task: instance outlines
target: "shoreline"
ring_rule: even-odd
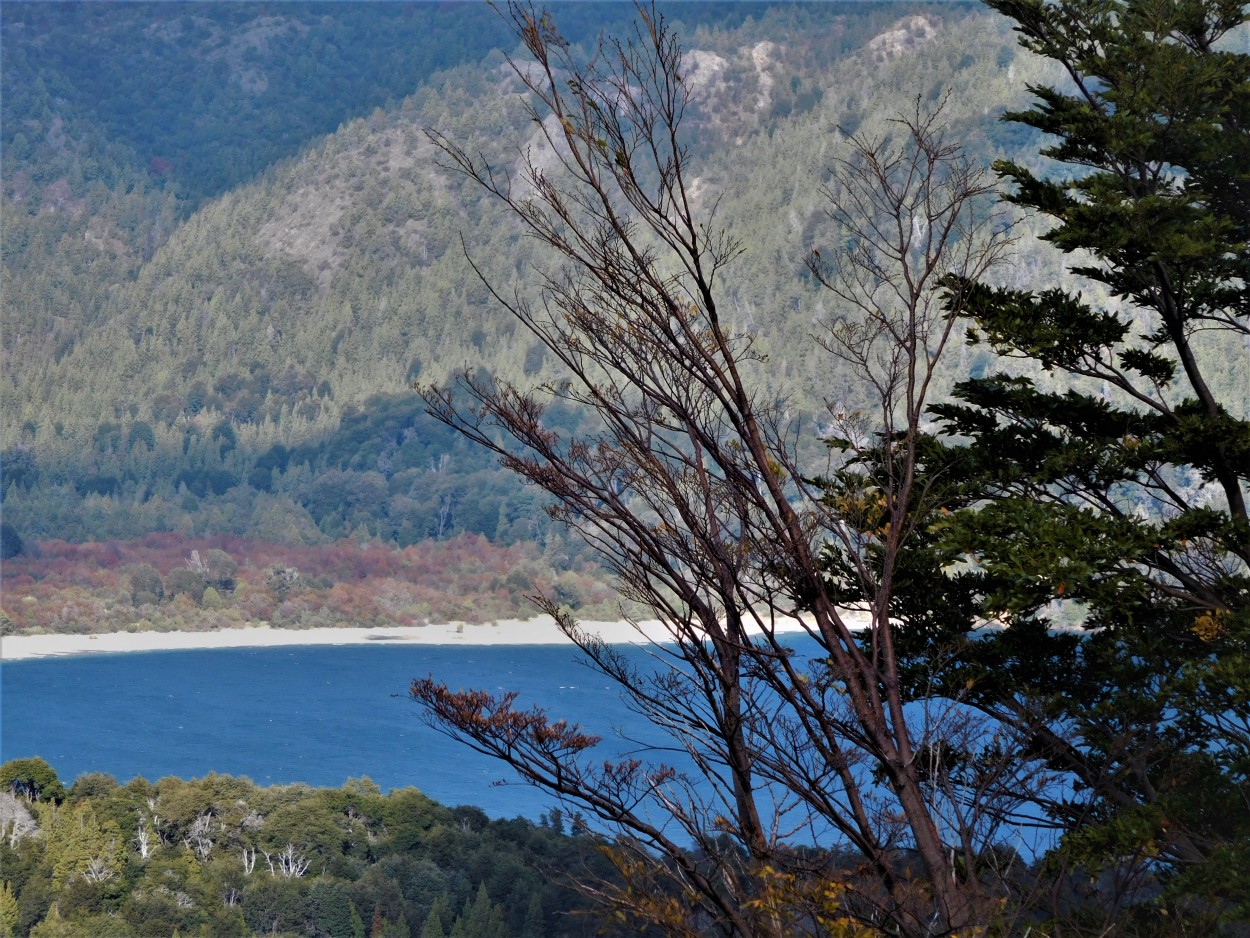
[[[0,640],[0,662],[86,655],[164,651],[297,646],[386,645],[490,646],[570,644],[569,640],[556,626],[553,617],[545,615],[527,620],[514,619],[484,624],[450,623],[403,627],[283,629],[260,625],[201,632],[120,632],[93,634],[51,634],[3,636]],[[634,624],[624,620],[611,622],[589,621],[580,624],[586,631],[599,635],[607,644],[644,644],[663,641],[668,635],[660,623],[653,620]],[[779,624],[777,632],[801,632],[801,624],[792,620]]]

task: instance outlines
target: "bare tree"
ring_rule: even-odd
[[[196,817],[183,841],[183,845],[191,851],[203,862],[207,862],[211,855],[214,845],[212,838],[213,816],[211,811],[206,811]]]
[[[138,819],[135,836],[135,845],[142,859],[148,859],[153,849],[153,828],[142,812],[138,812]]]
[[[288,843],[284,849],[273,855],[267,852],[262,851],[267,863],[271,876],[275,878],[294,879],[301,878],[307,871],[311,865],[311,860],[303,855],[296,852],[293,844]],[[254,867],[254,853],[251,863]],[[245,854],[245,865],[247,859]]]
[[[978,205],[993,187],[920,109],[897,120],[891,140],[854,139],[826,194],[846,248],[810,266],[843,301],[825,336],[826,347],[858,368],[876,390],[878,415],[834,420],[855,434],[834,471],[821,477],[797,457],[798,430],[785,405],[755,392],[761,359],[748,335],[730,331],[718,308],[718,278],[744,247],[717,225],[715,205],[698,217],[680,128],[688,102],[679,44],[654,8],[642,8],[631,39],[603,42],[589,62],[578,60],[544,13],[512,4],[506,11],[534,62],[513,64],[551,156],[522,155],[523,173],[514,181],[453,141],[432,132],[449,168],[478,184],[561,262],[533,275],[539,302],[487,282],[495,298],[560,362],[569,380],[528,389],[464,374],[456,388],[423,388],[431,413],[498,454],[502,463],[555,496],[552,512],[593,546],[618,578],[624,596],[652,609],[667,637],[652,647],[656,668],[644,670],[585,630],[551,599],[537,598],[594,667],[618,683],[632,708],[665,734],[666,742],[619,761],[592,758],[598,738],[539,709],[520,709],[513,694],[450,690],[431,678],[414,681],[411,691],[435,724],[610,825],[619,881],[594,887],[619,910],[674,934],[847,934],[862,926],[902,935],[972,934],[994,914],[1004,882],[979,871],[1021,787],[1038,783],[1016,759],[980,759],[975,778],[945,770],[944,752],[1010,747],[993,726],[972,734],[956,700],[906,707],[893,651],[892,583],[925,506],[916,471],[921,452],[920,415],[951,326],[933,307],[935,278],[951,271],[978,278],[1000,257],[1009,241]],[[831,586],[829,552],[851,560],[869,622],[862,637]],[[594,433],[555,432],[543,420],[553,401],[583,406],[598,418]],[[857,470],[857,447],[886,453],[886,476]],[[796,654],[786,636],[796,626],[814,642],[815,653]]]

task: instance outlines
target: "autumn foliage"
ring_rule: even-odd
[[[535,609],[527,597],[538,592],[591,615],[617,616],[617,601],[599,569],[587,564],[560,571],[536,544],[494,545],[478,534],[402,548],[345,539],[328,545],[297,546],[226,537],[193,538],[160,532],[138,540],[79,543],[44,541],[5,563],[2,626],[7,633],[40,632],[96,633],[125,630],[207,630],[265,623],[282,628],[409,626],[451,621],[480,622],[533,616]],[[238,567],[226,581],[212,566],[222,553]]]

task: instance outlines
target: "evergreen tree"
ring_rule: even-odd
[[[534,891],[531,895],[525,917],[521,934],[521,938],[544,938],[545,934],[544,917],[540,891]]]
[[[150,564],[144,563],[136,566],[129,576],[132,602],[136,605],[159,602],[164,596],[164,583],[157,569]]]
[[[445,897],[440,897],[432,906],[421,931],[420,938],[448,938],[444,927],[443,918],[447,912],[447,902]]]
[[[12,938],[16,933],[21,918],[19,905],[8,881],[0,883],[0,938]]]
[[[463,911],[456,921],[451,932],[451,938],[506,938],[507,931],[501,910],[491,900],[484,883],[479,888],[474,899],[466,901]]]
[[[16,528],[9,521],[0,522],[0,560],[6,560],[21,555],[23,548],[23,542]]]
[[[952,444],[929,453],[927,481],[956,514],[930,516],[932,538],[913,559],[895,614],[915,624],[903,632],[914,694],[952,696],[1031,736],[1031,746],[1067,782],[1036,792],[1036,800],[1065,838],[1050,860],[1056,876],[1076,867],[1101,876],[1080,902],[1064,894],[1068,912],[1111,915],[1112,931],[1177,934],[1182,922],[1243,921],[1250,907],[1250,739],[1250,530],[1246,505],[1250,474],[1246,344],[1250,334],[1250,57],[1222,40],[1246,25],[1247,8],[1227,1],[987,0],[1016,22],[1022,45],[1063,65],[1072,85],[1034,88],[1035,106],[1004,118],[1046,132],[1056,141],[1041,152],[1062,166],[1043,177],[1016,163],[997,164],[1012,188],[1007,199],[1054,222],[1044,238],[1067,256],[1073,272],[1104,287],[1111,301],[1102,307],[1066,290],[1026,291],[948,278],[948,296],[978,338],[1019,366],[961,383],[951,404],[934,407]],[[1010,627],[972,638],[976,612]],[[1056,615],[1085,627],[1077,634],[1052,631]],[[1141,883],[1165,893],[1147,904]]]

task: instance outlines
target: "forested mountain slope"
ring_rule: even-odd
[[[15,4],[5,23],[4,305],[3,366],[5,514],[25,537],[132,537],[154,530],[204,531],[210,502],[215,532],[252,535],[253,518],[285,513],[291,538],[310,521],[331,537],[354,531],[404,543],[472,531],[506,539],[531,536],[537,505],[481,457],[424,416],[410,383],[445,380],[462,368],[542,381],[557,377],[539,348],[492,302],[464,255],[507,290],[524,275],[535,248],[439,166],[427,127],[482,150],[501,172],[513,171],[533,137],[510,70],[480,7],[123,5],[118,12]],[[1004,22],[973,6],[884,4],[771,6],[678,5],[695,99],[687,122],[703,205],[746,249],[725,283],[725,307],[767,358],[756,379],[800,410],[816,413],[826,399],[854,405],[858,392],[809,337],[830,310],[801,264],[806,249],[836,240],[819,188],[847,133],[881,134],[914,99],[945,103],[951,132],[979,157],[1036,161],[1036,140],[995,118],[1045,74],[1036,60],[1016,48]],[[561,9],[561,28],[576,39],[627,19],[627,5],[579,5]],[[1010,276],[1060,278],[1026,243]],[[499,491],[490,511],[461,514],[470,492]],[[76,57],[65,44],[70,34],[90,36]],[[336,504],[325,487],[355,496]],[[958,367],[980,367],[966,352]]]

